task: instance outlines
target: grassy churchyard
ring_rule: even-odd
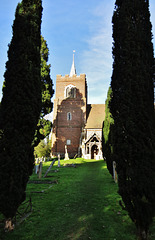
[[[32,202],[32,211],[25,219],[21,217],[17,216],[17,224],[14,231],[9,233],[4,233],[2,226],[2,216],[0,216],[0,240],[53,240],[103,240],[132,240],[136,239],[136,229],[125,211],[121,209],[119,203],[120,197],[117,193],[117,187],[107,169],[104,160],[97,161],[93,160],[76,159],[67,161],[61,160],[61,166],[59,169],[57,160],[45,179],[44,175],[51,163],[52,162],[47,162],[43,163],[42,179],[38,179],[38,177],[35,173],[31,176],[30,181],[27,186],[27,201],[31,196]],[[155,227],[152,226],[151,231],[151,240],[155,239]],[[72,163],[76,164],[76,168],[68,166],[63,167],[64,164],[70,164]],[[40,185],[37,181],[41,181]],[[22,208],[18,211],[21,212]]]

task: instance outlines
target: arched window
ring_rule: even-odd
[[[67,115],[67,119],[68,121],[72,120],[72,116],[71,112],[68,112]]]
[[[65,97],[68,98],[76,98],[76,87],[72,85],[68,85],[65,89]]]

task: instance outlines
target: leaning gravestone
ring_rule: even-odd
[[[56,160],[54,159],[50,165],[50,166],[46,172],[44,176],[44,178],[45,178],[50,170],[54,164]]]

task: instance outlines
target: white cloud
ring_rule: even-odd
[[[100,3],[92,12],[93,18],[93,22],[92,19],[89,23],[90,38],[86,39],[85,40],[88,46],[87,50],[83,51],[81,59],[82,59],[81,66],[82,72],[86,73],[88,85],[88,103],[104,103],[107,97],[107,92],[110,84],[112,73],[112,62],[113,64],[112,55],[112,22],[111,24],[115,4],[114,0],[111,1],[113,2],[109,1]],[[155,15],[153,15],[155,9],[155,5],[154,0],[150,0],[151,23],[152,21],[154,35],[153,42],[155,45]]]
[[[112,16],[113,8],[110,3],[104,4],[102,3],[93,10],[94,20],[90,22],[90,31],[91,37],[85,40],[88,45],[88,50],[85,50],[83,53],[81,65],[82,72],[86,72],[87,78],[88,83],[89,103],[104,103],[107,96],[107,92],[109,87],[112,71],[112,29],[111,20]]]

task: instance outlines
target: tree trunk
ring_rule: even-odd
[[[141,228],[139,228],[138,231],[138,240],[148,240],[148,236],[149,236],[148,230],[145,230]]]

